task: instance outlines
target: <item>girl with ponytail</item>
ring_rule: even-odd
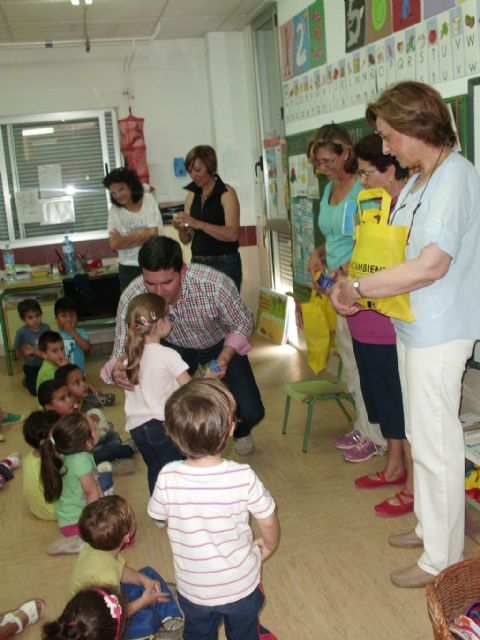
[[[147,466],[149,490],[152,494],[158,474],[164,465],[172,461],[182,459],[182,455],[165,432],[164,421],[164,412],[166,400],[179,386],[189,382],[188,366],[176,351],[159,343],[171,332],[171,322],[168,316],[168,306],[163,298],[154,294],[141,294],[133,299],[128,306],[126,318],[128,327],[127,350],[127,377],[134,386],[133,391],[125,391],[126,429],[136,444]]]
[[[99,439],[98,425],[84,414],[74,413],[62,417],[53,427],[49,436],[40,444],[41,462],[41,476],[46,502],[55,502],[54,510],[61,533],[65,536],[79,536],[78,521],[85,505],[98,499],[102,494],[98,482],[96,467],[91,451]]]

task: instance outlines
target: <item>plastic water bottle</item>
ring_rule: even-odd
[[[62,251],[65,267],[66,275],[74,275],[76,272],[76,265],[74,245],[72,241],[71,241],[66,234],[62,244]]]
[[[12,282],[16,279],[15,262],[15,258],[14,253],[9,244],[7,243],[3,252],[3,257],[5,276],[5,282]]]

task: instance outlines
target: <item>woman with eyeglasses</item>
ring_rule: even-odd
[[[392,582],[399,587],[420,587],[432,582],[439,572],[462,559],[464,543],[465,502],[464,489],[464,445],[462,428],[458,418],[465,364],[480,333],[480,288],[477,281],[480,268],[480,179],[473,166],[455,150],[457,139],[451,123],[450,113],[438,92],[431,87],[420,82],[406,81],[389,87],[377,101],[368,105],[365,118],[383,138],[383,152],[393,154],[402,166],[418,168],[400,194],[390,223],[410,228],[404,263],[354,281],[344,278],[335,284],[330,298],[340,313],[352,314],[358,311],[355,301],[360,297],[386,297],[408,292],[415,321],[410,323],[394,320],[407,436],[411,444],[414,468],[414,510],[418,522],[416,528],[391,535],[390,544],[397,547],[423,547],[423,552],[416,564],[394,571],[391,575]]]
[[[204,264],[224,273],[232,279],[240,292],[242,277],[242,265],[239,251],[240,207],[235,189],[223,182],[217,172],[217,159],[215,150],[209,145],[199,145],[190,150],[185,158],[185,165],[192,180],[185,188],[188,192],[185,202],[184,211],[175,217],[172,225],[178,230],[180,241],[184,244],[191,243],[192,263]]]
[[[344,231],[344,222],[345,214],[349,207],[356,209],[357,196],[363,188],[357,174],[357,162],[353,150],[353,143],[348,132],[344,127],[334,124],[328,124],[318,129],[309,140],[307,148],[307,155],[316,172],[324,174],[329,180],[324,190],[320,205],[319,218],[319,228],[325,239],[325,243],[316,249],[309,258],[307,267],[316,288],[315,273],[319,271],[324,272],[334,279],[339,275],[348,273],[348,264],[353,250],[354,242],[352,235]],[[358,371],[354,357],[351,337],[346,320],[339,314],[336,325],[336,340],[344,368],[348,388],[355,396],[357,419],[353,430],[335,441],[335,446],[344,452],[344,460],[351,462],[363,462],[375,455],[383,455],[387,447],[378,424],[369,423],[361,391]]]
[[[387,443],[387,460],[383,471],[357,478],[354,485],[361,489],[371,489],[394,485],[403,485],[402,489],[392,498],[383,501],[375,506],[375,511],[379,516],[394,517],[413,512],[413,463],[411,459],[410,447],[405,435],[404,416],[396,347],[396,334],[390,319],[372,310],[363,310],[359,313],[346,317],[352,338],[354,354],[359,372],[362,394],[370,421],[379,423],[383,435]],[[383,188],[392,198],[391,206],[393,210],[410,171],[401,167],[394,156],[382,153],[382,138],[375,132],[361,139],[354,148],[358,164],[358,175],[364,189]]]

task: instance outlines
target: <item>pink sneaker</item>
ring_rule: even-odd
[[[344,459],[349,462],[363,462],[368,460],[375,455],[384,455],[386,451],[386,448],[375,444],[375,443],[365,438],[361,437],[361,441],[345,452]]]
[[[334,444],[335,448],[343,450],[347,450],[352,448],[362,440],[362,434],[357,430],[352,430],[341,438],[335,440]]]

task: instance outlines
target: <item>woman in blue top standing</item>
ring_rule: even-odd
[[[324,191],[320,205],[319,226],[326,243],[315,249],[308,262],[308,269],[313,279],[316,271],[326,271],[334,280],[338,275],[348,274],[348,263],[352,255],[354,240],[352,235],[344,232],[345,212],[351,208],[356,209],[357,196],[363,187],[357,176],[357,161],[354,155],[352,139],[346,129],[336,124],[328,124],[318,129],[309,140],[306,154],[317,171],[323,173],[329,181]],[[351,462],[362,462],[376,455],[383,455],[386,450],[386,443],[380,431],[379,425],[369,423],[361,392],[358,371],[354,357],[351,337],[345,317],[337,316],[336,337],[339,351],[344,367],[348,389],[355,395],[357,415],[355,429],[343,437],[336,440],[335,447],[345,451],[344,459]]]
[[[179,214],[173,221],[173,226],[178,230],[181,242],[187,244],[191,242],[192,262],[205,264],[224,273],[232,279],[239,291],[242,279],[242,266],[239,252],[240,210],[239,202],[235,190],[230,186],[225,184],[217,173],[217,157],[214,149],[207,145],[199,145],[190,150],[185,158],[185,165],[193,181],[185,187],[188,192],[185,202],[184,212]]]

